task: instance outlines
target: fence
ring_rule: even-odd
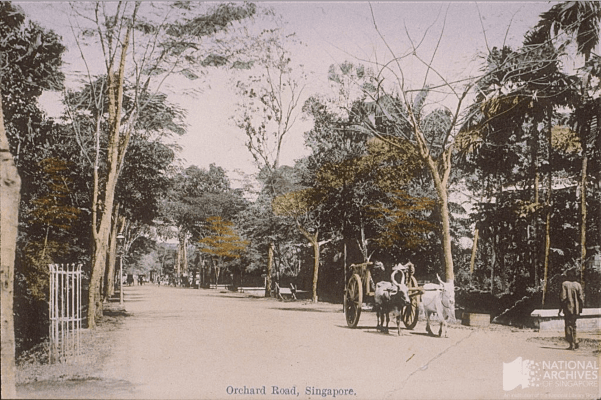
[[[50,342],[49,357],[51,363],[63,362],[80,354],[80,335],[82,324],[82,264],[50,264],[50,291],[49,302],[50,330]]]

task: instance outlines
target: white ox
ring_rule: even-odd
[[[394,269],[391,278],[391,282],[385,281],[381,281],[376,284],[374,298],[375,308],[377,315],[377,329],[387,333],[390,319],[389,314],[392,312],[397,324],[397,334],[401,335],[401,318],[403,309],[410,301],[408,294],[408,289],[405,283],[405,275],[403,271]],[[398,271],[403,275],[400,283],[395,280],[395,275]],[[384,326],[384,318],[386,318],[386,326]]]
[[[437,314],[440,322],[440,328],[437,336],[442,336],[447,337],[447,318],[453,320],[454,307],[455,301],[454,287],[453,283],[444,283],[438,275],[437,276],[439,284],[429,283],[423,286],[422,304],[423,310],[427,320],[426,330],[430,335],[434,335],[430,327],[430,316],[435,313]]]

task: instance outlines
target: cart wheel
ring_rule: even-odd
[[[358,324],[360,316],[363,299],[363,289],[361,279],[358,274],[353,274],[348,282],[344,299],[344,308],[347,324],[350,328],[355,328]]]
[[[404,307],[402,314],[402,318],[405,325],[407,329],[414,329],[418,321],[419,313],[419,309],[418,309],[421,297],[421,293],[416,292],[412,295],[410,295],[410,304]],[[409,289],[418,287],[417,281],[413,275],[407,285]]]

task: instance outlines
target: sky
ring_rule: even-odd
[[[476,56],[495,46],[501,46],[506,43],[514,47],[519,46],[526,31],[537,23],[539,14],[552,6],[547,2],[397,2],[361,2],[263,2],[258,4],[273,7],[288,24],[287,29],[294,34],[306,45],[293,53],[293,63],[300,64],[311,74],[309,83],[304,92],[306,96],[318,93],[328,93],[327,71],[330,65],[348,60],[357,63],[361,62],[368,65],[375,60],[383,61],[390,59],[390,53],[374,27],[374,20],[382,35],[397,55],[410,49],[409,35],[415,43],[424,38],[419,50],[421,56],[428,59],[437,47],[434,64],[446,76],[460,78],[474,74],[481,64]],[[213,163],[226,169],[235,186],[239,175],[237,169],[249,175],[258,172],[244,143],[244,134],[231,120],[238,100],[223,73],[211,74],[202,93],[194,97],[186,96],[184,88],[175,87],[169,98],[187,110],[187,133],[177,140],[183,151],[179,154],[183,166],[194,165],[205,168]],[[68,82],[76,77],[74,70],[79,58],[66,15],[60,11],[67,5],[61,2],[39,3],[18,3],[32,20],[62,36],[68,49],[65,70]],[[281,163],[291,165],[299,158],[307,154],[302,134],[311,128],[311,121],[299,121],[284,142]],[[60,112],[58,94],[44,94],[40,101],[50,116]],[[407,66],[408,79],[419,85],[421,71],[409,62]]]

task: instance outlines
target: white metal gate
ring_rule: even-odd
[[[82,264],[50,264],[50,296],[49,300],[50,332],[50,363],[63,362],[80,354],[80,335],[82,324]]]

